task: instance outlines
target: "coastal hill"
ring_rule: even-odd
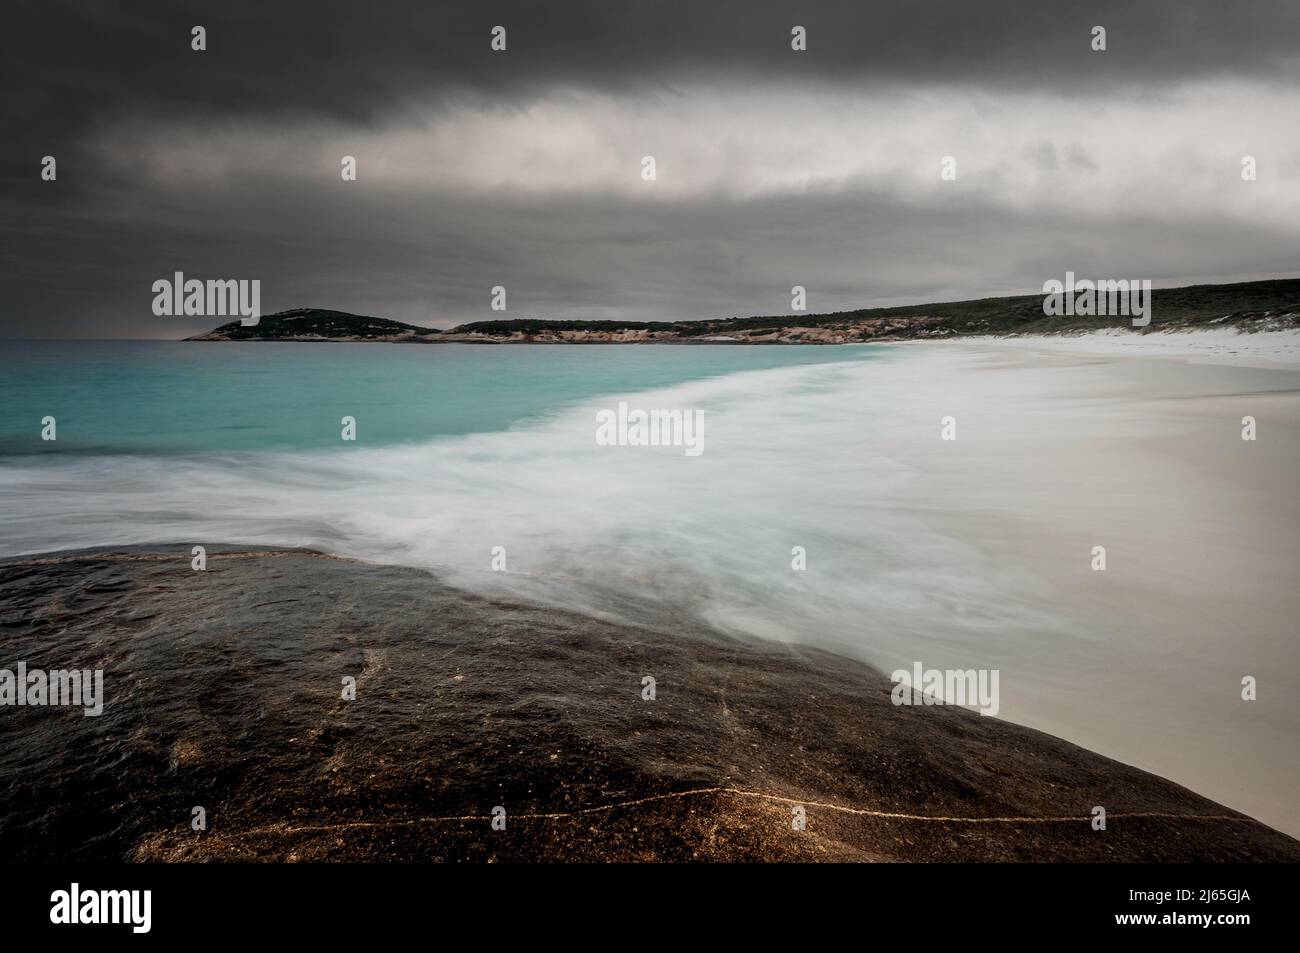
[[[1132,327],[1129,319],[1121,316],[1043,315],[1043,294],[1027,295],[847,311],[824,314],[792,314],[681,322],[581,321],[519,319],[473,322],[443,331],[380,318],[322,309],[300,308],[263,317],[258,325],[246,327],[236,320],[187,341],[362,341],[428,343],[550,343],[831,344],[980,335],[1046,334]],[[1233,326],[1245,331],[1280,330],[1300,326],[1300,278],[1152,290],[1150,326],[1132,329],[1145,332],[1192,328]]]
[[[244,326],[239,320],[225,324],[209,332],[185,339],[193,341],[310,340],[332,341],[355,340],[395,341],[427,335],[437,335],[437,331],[383,318],[358,315],[341,311],[311,308],[299,308],[261,317],[258,325]]]

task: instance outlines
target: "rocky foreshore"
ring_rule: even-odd
[[[513,331],[506,334],[450,331],[436,335],[436,342],[501,344],[520,343],[543,344],[638,344],[642,343],[707,345],[712,344],[852,344],[881,340],[943,338],[955,334],[939,322],[913,319],[878,319],[839,325],[815,326],[790,325],[773,328],[741,329],[718,334],[686,335],[679,332],[638,329],[611,331],[572,329],[541,330],[533,332]],[[434,342],[434,338],[426,336],[425,341]]]
[[[556,610],[486,600],[441,584],[422,570],[364,564],[310,552],[210,548],[206,571],[192,570],[188,547],[161,545],[0,561],[0,667],[103,669],[103,714],[32,706],[0,708],[0,848],[12,860],[572,860],[1177,861],[1300,860],[1300,842],[1168,781],[1032,730],[951,706],[894,706],[888,680],[869,667],[823,652],[732,639],[707,630],[655,631],[625,627]],[[1108,813],[1104,831],[1090,823],[1097,805]]]

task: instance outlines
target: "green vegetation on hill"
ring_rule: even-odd
[[[221,326],[194,339],[269,340],[297,337],[318,337],[327,339],[344,337],[367,338],[385,338],[407,333],[422,334],[437,333],[432,330],[383,318],[359,315],[327,309],[299,308],[262,317],[257,325],[245,326],[238,320]]]
[[[516,332],[534,334],[548,330],[587,330],[591,331],[658,330],[689,337],[794,327],[822,327],[909,319],[928,333],[971,334],[1050,333],[1098,328],[1116,320],[1089,316],[1045,316],[1042,293],[951,302],[874,308],[821,314],[791,314],[683,322],[649,322],[512,320],[475,322],[455,328],[453,332],[508,336]],[[1150,331],[1215,322],[1236,323],[1286,315],[1300,316],[1300,278],[1219,285],[1200,285],[1152,291],[1153,323],[1146,329]],[[900,329],[897,336],[906,336],[906,329]]]
[[[1044,316],[1042,294],[867,309],[821,314],[790,314],[682,322],[515,319],[471,322],[444,332],[386,319],[323,309],[296,309],[263,317],[258,325],[246,327],[236,320],[190,340],[362,339],[435,341],[456,336],[506,338],[521,335],[527,338],[549,332],[587,332],[595,337],[627,331],[659,332],[679,341],[722,335],[757,335],[800,329],[835,329],[823,344],[852,339],[1055,333],[1131,326],[1125,317]],[[1141,330],[1148,332],[1207,325],[1232,325],[1248,330],[1275,329],[1300,325],[1300,278],[1219,285],[1200,285],[1151,291],[1151,324]],[[789,332],[786,337],[799,339],[799,333]]]
[[[1093,316],[1048,316],[1043,313],[1044,294],[1027,295],[897,307],[865,309],[808,317],[758,317],[717,323],[739,329],[794,324],[813,326],[892,318],[935,318],[955,334],[1049,333],[1070,330],[1096,329],[1106,319]],[[1163,327],[1209,323],[1221,318],[1262,316],[1266,312],[1300,314],[1300,278],[1224,285],[1203,285],[1151,290],[1153,322],[1147,330],[1159,330]]]

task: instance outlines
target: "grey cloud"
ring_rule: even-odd
[[[851,82],[1023,84],[1066,91],[1103,84],[1235,74],[1294,80],[1300,40],[1300,7],[1289,0],[1167,0],[1137,4],[1115,0],[1063,5],[1027,0],[1008,2],[756,2],[745,0],[681,3],[537,2],[316,2],[309,4],[150,2],[125,6],[36,0],[6,7],[6,52],[0,64],[7,113],[17,127],[80,136],[85,125],[125,114],[330,116],[365,127],[414,99],[477,96],[506,100],[557,83],[613,90],[706,77],[762,76],[790,81],[819,77]],[[497,23],[508,26],[511,48],[499,56],[488,51],[489,29]],[[797,22],[810,30],[807,54],[790,54],[788,31]],[[1101,55],[1089,50],[1089,31],[1095,23],[1107,26],[1109,50]],[[208,52],[192,54],[187,40],[194,23],[208,29]]]
[[[1067,160],[1071,168],[1087,171],[1096,171],[1098,167],[1085,148],[1075,142],[1067,148]]]

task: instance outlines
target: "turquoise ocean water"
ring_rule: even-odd
[[[593,396],[658,388],[746,371],[860,360],[869,357],[869,349],[800,346],[700,347],[631,345],[559,346],[422,345],[261,343],[0,341],[0,454],[127,453],[187,454],[238,451],[337,448],[342,415],[357,418],[360,445],[372,447],[507,429]],[[40,441],[40,420],[47,415],[57,418],[57,442]]]

